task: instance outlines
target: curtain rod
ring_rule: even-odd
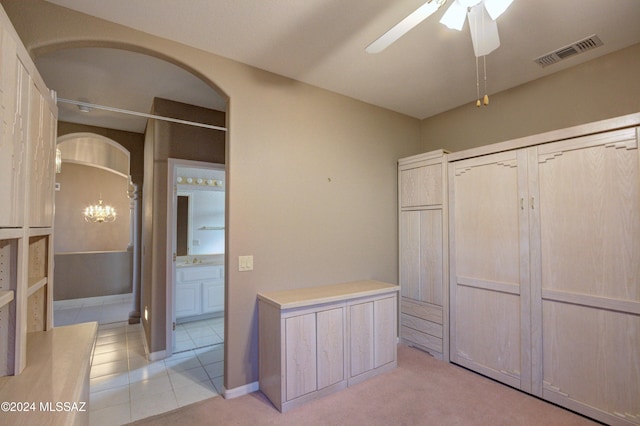
[[[227,128],[213,125],[185,120],[178,119],[150,114],[127,110],[113,107],[105,106],[78,101],[61,98],[57,98],[58,102],[70,104],[92,109],[98,109],[113,112],[138,116],[151,119],[155,119],[200,127],[222,131],[227,131]]]

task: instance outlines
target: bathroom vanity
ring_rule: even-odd
[[[178,261],[176,265],[175,308],[176,320],[183,320],[192,317],[198,317],[206,315],[213,316],[224,311],[224,269],[223,258],[218,258],[214,256],[206,256],[198,257],[190,256]]]

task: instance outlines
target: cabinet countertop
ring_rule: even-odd
[[[288,309],[346,300],[359,297],[363,297],[399,291],[399,286],[392,284],[371,280],[364,280],[337,284],[295,289],[263,293],[257,293],[260,300],[275,306],[281,309]]]

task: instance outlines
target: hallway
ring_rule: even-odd
[[[128,324],[128,315],[131,308],[131,294],[98,298],[54,302],[54,324],[58,326],[96,320],[99,324],[90,377],[90,425],[120,425],[168,411],[222,394],[223,384],[224,357],[223,353],[224,317],[181,324],[176,328],[176,352],[169,358],[151,362],[146,359],[143,330],[141,324]]]

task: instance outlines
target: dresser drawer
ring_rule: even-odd
[[[401,312],[419,318],[438,324],[442,324],[443,320],[442,307],[440,306],[429,304],[402,297],[401,302]]]
[[[425,349],[432,350],[441,354],[443,351],[443,346],[442,339],[413,329],[405,326],[402,326],[400,331],[402,339],[409,341],[425,348]]]
[[[442,325],[403,313],[401,315],[401,325],[421,332],[427,334],[431,335],[435,337],[442,338]]]

